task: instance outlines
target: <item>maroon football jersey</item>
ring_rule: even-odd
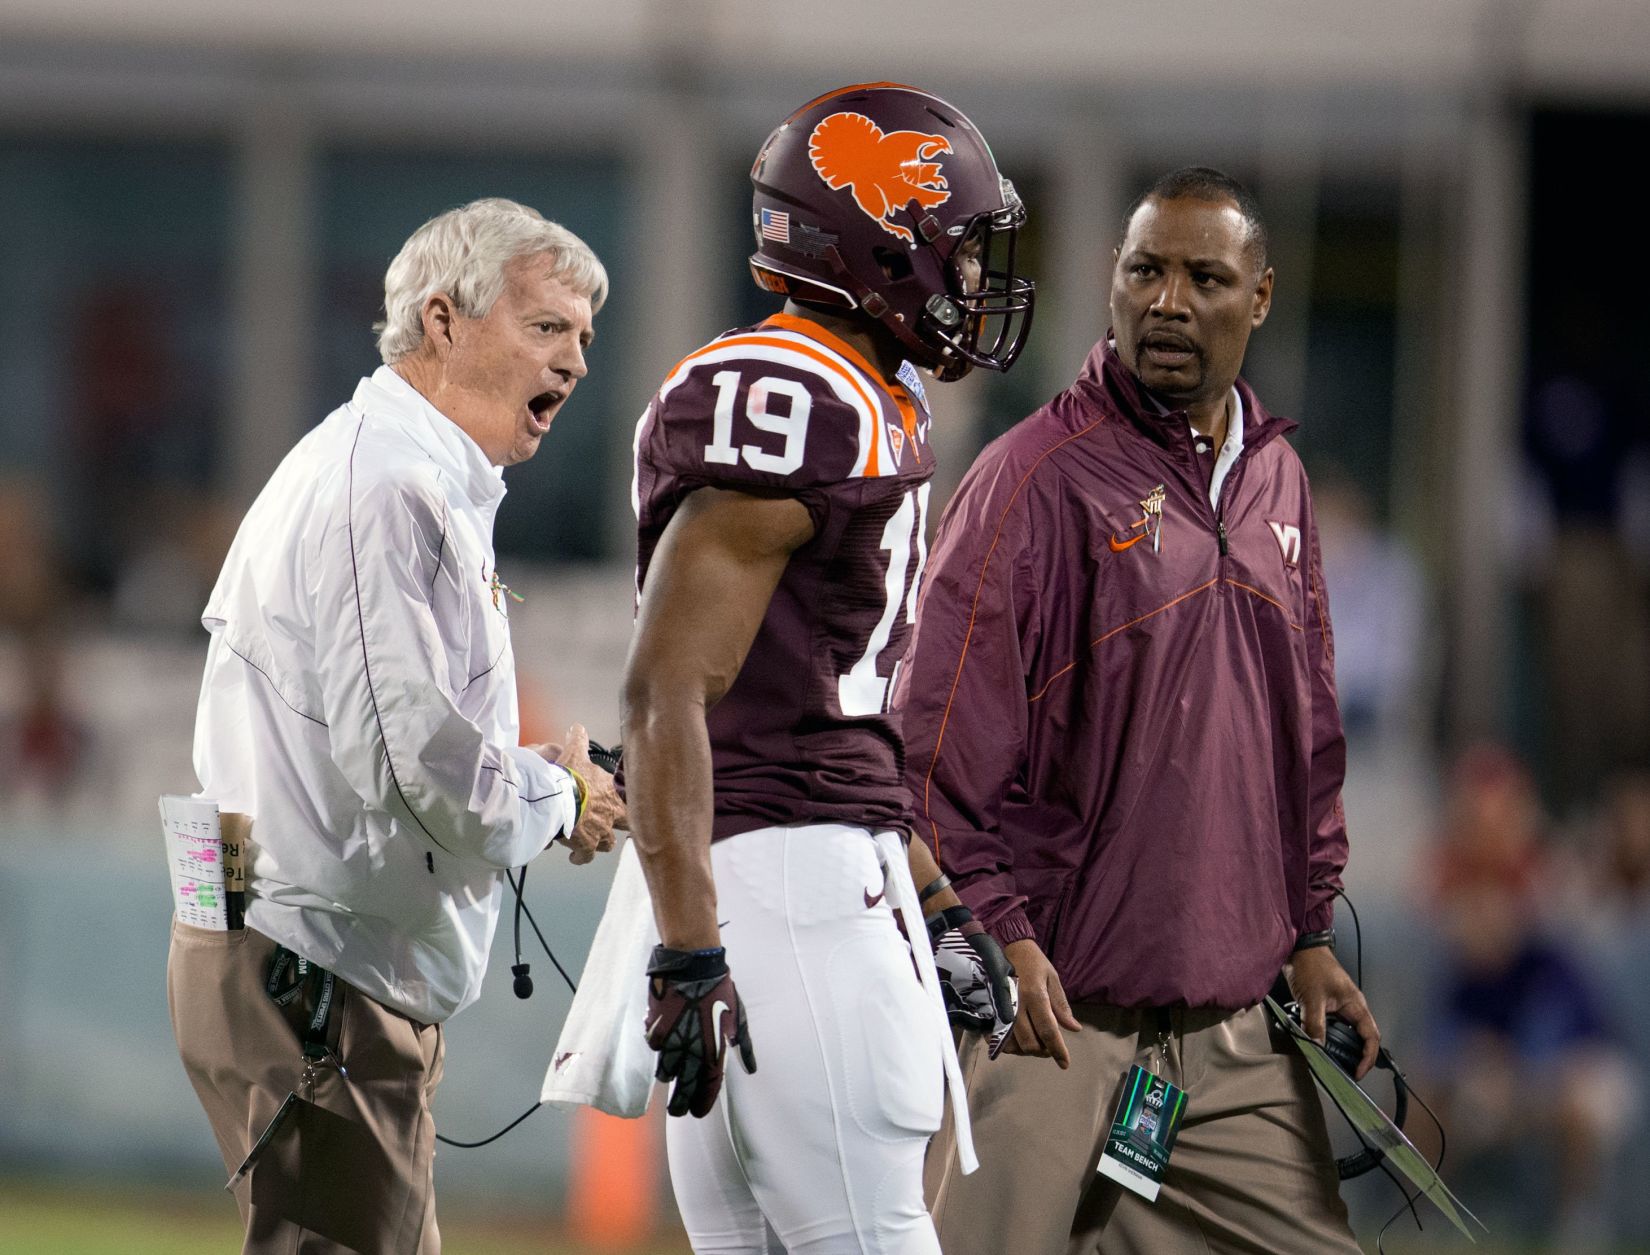
[[[883,828],[910,823],[902,739],[889,707],[895,674],[907,651],[926,551],[926,512],[934,464],[928,441],[929,416],[916,371],[907,365],[891,385],[852,347],[811,321],[780,314],[755,327],[728,333],[688,356],[667,377],[638,424],[633,504],[639,521],[638,588],[644,587],[654,549],[683,499],[704,485],[797,499],[810,511],[816,534],[792,555],[739,675],[707,719],[714,765],[716,839],[774,824],[833,821]]]

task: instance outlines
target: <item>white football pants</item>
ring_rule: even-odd
[[[769,1225],[790,1255],[938,1255],[940,1248],[922,1195],[924,1149],[941,1120],[945,1081],[936,1019],[890,907],[877,844],[867,829],[829,824],[756,830],[716,843],[711,850],[722,935],[732,976],[746,1012],[759,1070],[747,1075],[730,1047],[721,1096],[705,1119],[668,1119],[667,1154],[679,1209],[696,1255],[766,1255]]]

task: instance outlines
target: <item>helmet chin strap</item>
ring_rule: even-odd
[[[937,379],[948,382],[963,377],[972,365],[951,350],[942,348],[923,339],[912,326],[892,310],[885,298],[868,288],[848,269],[837,246],[832,244],[826,254],[836,275],[854,298],[860,311],[873,320],[893,338],[914,364],[933,371]]]

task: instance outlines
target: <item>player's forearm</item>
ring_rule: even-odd
[[[663,945],[680,951],[720,946],[710,848],[713,801],[711,752],[702,706],[689,702],[656,705],[645,697],[626,708],[623,724],[627,802],[632,833],[648,885]]]

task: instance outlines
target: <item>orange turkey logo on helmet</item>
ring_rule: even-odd
[[[814,170],[834,192],[849,187],[859,208],[889,233],[908,242],[915,242],[911,229],[889,219],[914,199],[925,209],[937,207],[952,198],[937,158],[954,150],[944,136],[916,131],[884,132],[872,119],[856,112],[839,112],[822,119],[809,138],[809,154]]]

